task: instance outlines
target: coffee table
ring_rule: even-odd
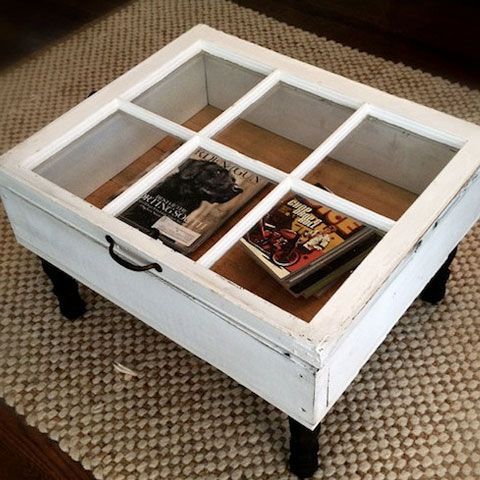
[[[456,246],[480,215],[480,127],[286,57],[200,24],[90,97],[2,157],[0,171],[1,195],[17,240],[41,257],[45,272],[52,280],[62,313],[69,319],[79,318],[86,308],[78,293],[77,279],[284,411],[290,418],[291,471],[305,478],[316,470],[319,423],[417,295],[434,304],[442,299]],[[241,237],[291,191],[371,226],[386,234],[360,265],[321,295],[299,299],[284,291],[239,245]],[[232,217],[204,244],[190,255],[183,255],[115,218],[162,178],[176,169],[199,146],[269,181],[267,186]]]

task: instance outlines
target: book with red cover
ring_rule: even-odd
[[[355,247],[369,237],[377,234],[374,230],[345,215],[295,194],[292,194],[279,203],[250,230],[241,241],[244,246],[254,259],[269,271],[273,277],[286,286],[291,286],[329,263],[346,251]]]

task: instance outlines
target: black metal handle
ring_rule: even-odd
[[[155,269],[159,272],[162,272],[162,267],[157,263],[152,263],[142,266],[135,265],[122,258],[116,253],[114,251],[115,242],[111,236],[107,235],[105,237],[109,244],[109,253],[113,260],[122,266],[130,270],[137,271],[137,272],[144,271],[151,269]]]

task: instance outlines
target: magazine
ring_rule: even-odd
[[[120,214],[118,218],[149,235],[162,241],[173,248],[184,253],[190,253],[203,243],[221,224],[257,193],[267,184],[267,180],[247,170],[225,160],[203,149],[199,148],[183,163],[167,177],[161,181]]]
[[[356,268],[374,247],[381,237],[376,235],[368,237],[351,249],[345,251],[342,255],[338,256],[330,262],[299,281],[288,289],[296,296],[301,296],[308,298],[313,295],[316,295],[326,287],[345,274],[349,273]]]
[[[253,227],[241,241],[243,245],[253,258],[265,268],[278,281],[288,289],[317,272],[323,267],[333,264],[334,260],[358,246],[356,253],[373,243],[373,237],[377,242],[379,237],[375,230],[364,225],[353,219],[298,195],[290,195],[276,206]],[[319,283],[319,278],[315,277],[312,281],[308,282],[300,289],[296,289],[295,293],[299,294],[313,283]],[[337,261],[335,268],[339,266]],[[331,268],[329,274],[333,273]]]

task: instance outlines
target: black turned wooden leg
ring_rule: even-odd
[[[457,246],[450,254],[445,262],[429,282],[421,293],[420,296],[421,299],[430,303],[435,304],[441,301],[444,297],[446,293],[446,287],[448,279],[450,275],[450,270],[449,268],[455,256],[457,251]]]
[[[308,478],[312,476],[318,468],[318,451],[319,447],[318,436],[320,429],[320,424],[313,431],[304,426],[293,419],[289,417],[290,437],[290,454],[289,465],[290,471],[302,479]]]
[[[71,320],[75,320],[81,316],[86,312],[86,307],[85,303],[80,296],[77,281],[67,274],[53,265],[43,259],[41,259],[42,266],[44,271],[50,279],[53,285],[53,292],[56,296],[58,300],[61,313],[67,318]]]

